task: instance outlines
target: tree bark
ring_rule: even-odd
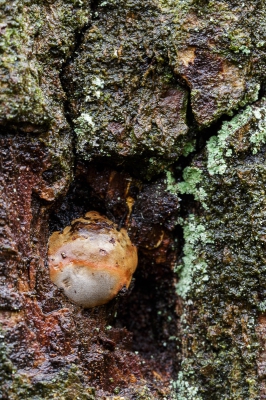
[[[263,0],[246,1],[160,0],[137,1],[39,0],[14,0],[1,2],[0,69],[1,73],[0,122],[1,157],[0,358],[0,399],[176,399],[180,400],[221,399],[266,399],[265,372],[265,226],[265,146],[266,142],[265,79],[265,28],[266,6]],[[125,228],[133,244],[137,246],[139,262],[132,284],[107,304],[85,310],[73,302],[50,279],[47,253],[49,237],[54,231],[60,231],[90,211],[97,211],[117,224],[117,229]]]

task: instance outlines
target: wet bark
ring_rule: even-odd
[[[0,3],[1,94],[0,99],[1,180],[0,333],[0,398],[5,399],[218,399],[266,399],[265,376],[265,181],[266,118],[265,103],[265,27],[266,7],[263,1],[171,1],[157,0],[139,1],[13,0]],[[62,230],[76,218],[84,216],[88,211],[98,211],[117,224],[117,229],[125,228],[131,240],[138,248],[139,264],[128,291],[123,290],[108,304],[86,310],[73,303],[50,280],[47,252],[48,240],[52,232]]]

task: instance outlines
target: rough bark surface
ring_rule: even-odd
[[[265,89],[266,6],[264,1],[150,0],[146,1],[30,0],[3,0],[0,4],[0,69],[1,81],[0,104],[1,176],[0,332],[0,399],[176,399],[180,400],[229,399],[266,399],[265,370],[266,295],[265,288],[265,188],[266,110]],[[131,286],[106,305],[84,310],[73,303],[50,280],[47,262],[47,243],[51,233],[65,228],[73,220],[94,209],[126,229],[132,241],[138,248],[139,264]]]

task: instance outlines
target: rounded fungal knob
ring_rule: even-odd
[[[104,304],[114,298],[123,287],[128,287],[131,281],[134,272],[137,266],[137,249],[131,242],[125,229],[117,230],[117,226],[111,221],[97,212],[93,211],[87,213],[84,218],[80,218],[75,220],[61,232],[54,232],[49,239],[48,260],[49,264],[50,276],[54,284],[63,289],[66,296],[75,303],[86,308],[90,308]]]

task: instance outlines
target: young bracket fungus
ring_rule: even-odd
[[[67,226],[62,233],[58,232],[54,232],[50,237],[48,255],[50,274],[51,279],[58,287],[63,289],[66,296],[75,303],[85,308],[89,308],[101,305],[106,303],[113,299],[123,287],[128,287],[131,281],[132,276],[137,266],[137,249],[131,242],[125,229],[118,231],[115,224],[111,221],[97,212],[92,211],[86,214],[84,218],[80,218],[72,221],[71,226]]]

